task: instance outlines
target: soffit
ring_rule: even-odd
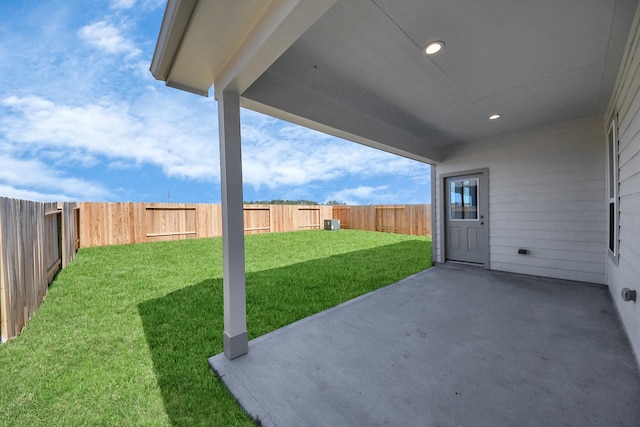
[[[490,136],[604,113],[613,87],[631,23],[638,4],[637,0],[538,0],[534,2],[515,2],[511,0],[340,0],[301,37],[244,93],[244,97],[294,113],[300,101],[295,95],[296,91],[316,94],[318,99],[330,99],[332,103],[365,114],[410,133],[431,148],[480,139]],[[444,51],[434,56],[423,55],[422,48],[434,39],[446,42]],[[265,83],[280,82],[283,90],[266,90]],[[487,116],[497,111],[504,116],[496,122],[487,121]],[[320,121],[324,115],[321,110],[311,113]]]
[[[206,95],[218,74],[241,44],[246,35],[260,18],[262,14],[272,1],[266,0],[219,0],[213,1],[201,0],[197,3],[187,28],[183,36],[166,81],[168,85],[186,89],[201,94]]]

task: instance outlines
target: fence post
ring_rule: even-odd
[[[5,206],[7,202],[6,198],[0,196],[0,342],[6,342],[7,336],[7,329],[6,306],[7,304],[5,292],[6,292],[5,285],[5,267],[4,263],[5,255],[3,251],[4,249],[4,233],[5,211]]]

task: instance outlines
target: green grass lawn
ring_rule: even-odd
[[[0,346],[0,426],[44,426],[107,425],[130,426],[155,425],[196,425],[217,426],[252,425],[252,421],[209,368],[206,358],[222,352],[223,311],[222,296],[222,239],[197,239],[182,241],[82,249],[72,264],[56,277],[43,304],[18,338]],[[247,292],[247,318],[249,334],[253,338],[432,266],[430,238],[351,230],[315,231],[253,235],[246,238]]]

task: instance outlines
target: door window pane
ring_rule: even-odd
[[[457,220],[478,220],[478,178],[466,179],[450,180],[450,196],[449,198],[450,202],[449,213],[450,211],[450,219]]]

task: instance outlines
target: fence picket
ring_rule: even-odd
[[[4,342],[18,335],[33,314],[42,302],[47,292],[48,286],[57,272],[72,261],[76,252],[73,248],[78,234],[76,223],[73,219],[75,203],[41,203],[0,197],[0,340]]]
[[[206,237],[218,237],[222,235],[221,218],[221,206],[217,204],[120,203],[88,203],[79,203],[80,215],[79,225],[80,247],[87,247]],[[431,235],[431,205],[353,206],[286,205],[244,205],[244,220],[245,234],[292,231],[323,228],[325,219],[340,219],[341,228],[420,235]]]

